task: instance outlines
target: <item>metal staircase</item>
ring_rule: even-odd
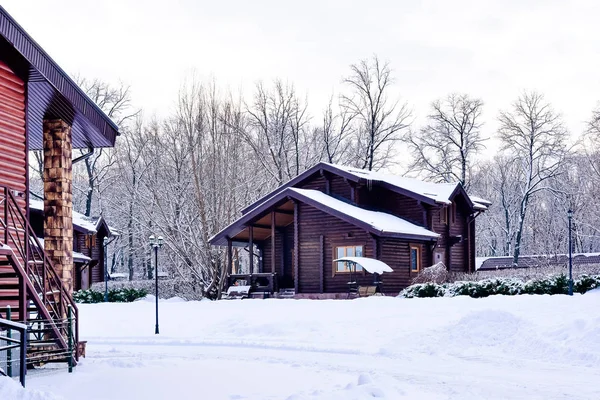
[[[44,251],[15,196],[10,189],[0,186],[0,318],[6,318],[26,324],[28,328],[27,365],[37,365],[49,362],[67,362],[71,365],[75,364],[78,358],[77,350],[79,341],[78,332],[78,309],[71,295],[60,278],[54,266]]]

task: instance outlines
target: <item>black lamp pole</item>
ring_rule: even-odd
[[[571,297],[573,294],[573,289],[572,266],[572,222],[573,212],[570,208],[567,213],[568,218],[568,222],[569,228],[568,226],[569,234],[569,239],[568,243],[569,247],[569,291],[568,293]]]
[[[105,285],[104,302],[108,302],[108,281],[107,260],[107,254],[106,250],[107,250],[108,239],[104,236],[103,243],[103,255],[104,261],[103,265],[104,269],[104,279]]]
[[[156,239],[154,235],[151,235],[149,239],[151,247],[154,248],[155,258],[155,311],[156,315],[155,334],[159,334],[159,320],[158,305],[159,301],[158,282],[158,250],[163,244],[163,237],[159,235]]]

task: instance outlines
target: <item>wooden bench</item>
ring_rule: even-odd
[[[377,286],[359,286],[358,289],[358,296],[361,297],[368,297],[376,294],[377,292]]]
[[[250,294],[250,292],[251,286],[247,285],[243,285],[245,286],[230,286],[227,291],[225,299],[241,299],[248,298]]]

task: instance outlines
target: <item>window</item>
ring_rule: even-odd
[[[411,245],[410,248],[410,268],[411,272],[419,272],[421,268],[421,246],[417,245]]]
[[[353,245],[351,246],[339,246],[335,248],[335,252],[334,257],[336,259],[344,257],[363,257],[363,245]],[[359,265],[354,265],[351,263],[340,261],[335,263],[334,264],[334,272],[337,273],[348,272],[355,271],[362,271],[362,267]]]

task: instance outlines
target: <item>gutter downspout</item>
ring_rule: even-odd
[[[89,147],[88,145],[88,153],[86,153],[72,160],[72,165],[89,158],[90,157],[94,154],[95,150],[95,148],[90,145]]]

